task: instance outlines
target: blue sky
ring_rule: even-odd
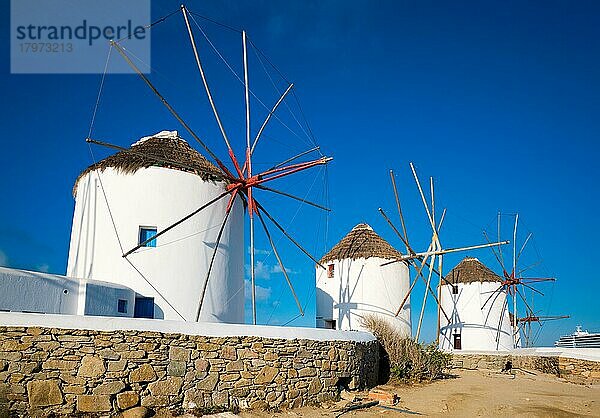
[[[335,157],[326,174],[316,170],[280,186],[323,202],[326,178],[332,214],[328,218],[328,235],[324,234],[325,217],[312,209],[302,208],[294,218],[298,205],[267,197],[270,208],[319,256],[358,223],[364,221],[401,250],[402,246],[376,211],[381,206],[395,213],[387,170],[395,169],[414,247],[426,248],[429,242],[429,228],[407,164],[414,161],[423,180],[435,177],[437,205],[448,209],[441,240],[446,247],[483,242],[482,228],[494,230],[497,211],[521,214],[521,241],[530,230],[535,237],[522,262],[544,260],[531,274],[558,277],[556,284],[540,286],[548,296],[535,302],[547,314],[570,314],[571,319],[544,325],[538,343],[549,344],[578,325],[600,331],[596,240],[600,230],[597,219],[600,110],[600,6],[595,2],[319,2],[222,2],[188,2],[189,9],[236,28],[242,28],[296,88],[303,110],[324,153]],[[3,93],[0,121],[3,132],[0,220],[0,265],[65,273],[73,204],[71,189],[77,174],[92,162],[85,140],[99,83],[99,75],[10,75],[8,30],[3,30],[1,46],[0,87]],[[152,75],[172,100],[220,153],[225,154],[201,90],[180,17],[174,17],[152,33]],[[180,129],[133,75],[109,76],[95,129],[99,137],[125,145],[144,135],[163,129]],[[297,313],[271,256],[261,260],[259,321],[284,324]],[[243,145],[243,95],[236,81],[216,61],[208,65],[224,116],[239,147]],[[281,239],[282,252],[302,301],[307,303],[307,315],[292,324],[310,325],[314,316],[314,273],[312,264]],[[228,59],[239,69],[239,35],[199,21]],[[275,126],[270,134],[287,143],[264,145],[257,163],[265,165],[304,145]],[[276,97],[259,69],[250,75],[257,93],[269,103]],[[152,15],[156,19],[179,7],[177,2],[154,2]],[[425,338],[434,338],[435,315],[429,300]],[[492,251],[469,252],[497,270]],[[416,286],[413,315],[416,320],[423,290]],[[3,28],[9,28],[8,2],[2,3]],[[453,266],[466,254],[444,258],[445,266]],[[108,154],[104,149],[94,149],[98,157]],[[263,238],[260,249],[268,248]]]

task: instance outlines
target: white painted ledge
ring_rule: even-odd
[[[507,351],[477,351],[457,350],[453,351],[453,354],[462,355],[492,355],[501,356],[505,355],[524,356],[554,356],[591,361],[600,362],[600,348],[572,348],[550,347],[534,347],[530,348],[524,348]]]
[[[213,337],[237,337],[250,336],[268,338],[276,338],[289,340],[296,339],[304,339],[318,341],[341,341],[366,342],[376,340],[372,333],[355,331],[343,331],[313,328],[271,326],[219,323],[170,321],[166,320],[68,315],[42,314],[7,312],[0,312],[0,326],[33,327],[41,327],[106,331],[126,330],[147,331]]]

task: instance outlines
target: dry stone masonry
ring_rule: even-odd
[[[456,368],[475,369],[502,370],[507,361],[511,361],[513,367],[528,370],[534,370],[549,374],[555,375],[573,383],[584,384],[593,384],[600,383],[600,362],[596,361],[571,358],[560,355],[521,355],[499,354],[479,354],[475,353],[467,354],[457,354],[453,354],[452,366]]]
[[[78,413],[116,414],[125,411],[134,412],[145,408],[152,410],[167,408],[198,410],[214,408],[290,408],[337,398],[342,386],[356,388],[376,385],[379,359],[377,342],[292,340],[257,337],[210,337],[143,331],[103,331],[29,327],[0,327],[0,417],[9,411],[18,416],[72,415]]]

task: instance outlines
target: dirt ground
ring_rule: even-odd
[[[425,385],[411,386],[382,386],[378,388],[398,394],[400,401],[392,407],[383,405],[344,413],[342,417],[402,417],[414,415],[454,417],[576,417],[587,416],[600,417],[600,385],[587,386],[570,383],[554,376],[541,374],[531,375],[518,371],[514,376],[488,371],[466,371],[456,371],[456,377]],[[325,405],[321,408],[311,407],[296,409],[277,413],[271,412],[243,412],[239,415],[244,418],[265,418],[269,417],[290,418],[303,417],[307,418],[326,417],[337,417],[341,413],[337,410],[349,402],[341,401],[336,404]]]

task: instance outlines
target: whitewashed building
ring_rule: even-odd
[[[471,351],[505,351],[512,350],[514,345],[512,328],[509,311],[506,291],[502,287],[503,279],[484,265],[476,258],[466,257],[445,276],[450,284],[444,283],[441,288],[441,306],[449,317],[449,322],[444,316],[440,316],[440,349],[448,351],[466,350]]]
[[[135,309],[136,292],[127,287],[95,280],[78,279],[52,274],[0,267],[0,311],[51,314],[105,316],[124,317],[134,317]]]
[[[75,204],[68,261],[67,276],[88,280],[99,280],[131,288],[136,292],[135,306],[139,316],[165,319],[194,321],[218,233],[225,216],[229,195],[197,213],[164,234],[152,239],[156,234],[199,208],[226,191],[227,183],[223,178],[221,171],[195,150],[174,131],[164,131],[155,135],[143,138],[133,144],[129,150],[116,153],[89,167],[80,174],[74,188]],[[244,241],[243,204],[238,197],[233,205],[221,238],[208,285],[200,317],[200,321],[244,323],[244,284],[243,257]],[[126,257],[122,255],[148,239],[147,243]]]
[[[383,239],[367,224],[362,223],[355,226],[342,240],[323,256],[320,262],[327,270],[316,266],[316,323],[318,328],[328,328],[342,330],[364,330],[360,320],[366,315],[374,314],[385,319],[404,334],[410,336],[411,332],[410,299],[409,298],[398,316],[394,316],[409,288],[409,270],[406,262],[398,262],[384,266],[381,265],[403,255]]]

